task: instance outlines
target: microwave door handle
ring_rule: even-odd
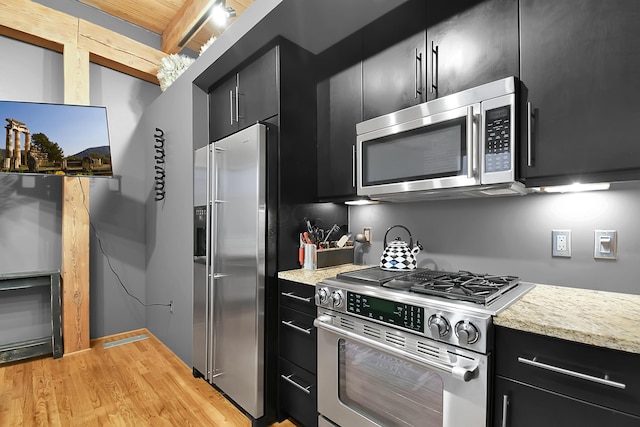
[[[527,167],[533,167],[532,150],[532,122],[533,108],[531,102],[527,102]]]
[[[356,159],[357,161],[356,154],[356,145],[352,145],[352,187],[355,188],[356,186]]]
[[[468,161],[467,170],[467,177],[471,179],[475,174],[475,168],[474,161],[475,157],[474,152],[474,145],[475,139],[474,137],[475,133],[473,130],[474,118],[473,111],[473,107],[469,106],[467,109],[467,119],[466,123],[467,129],[467,142],[467,157]]]

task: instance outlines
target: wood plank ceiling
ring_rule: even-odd
[[[186,47],[196,52],[213,36],[218,36],[225,29],[215,25],[208,15],[213,5],[225,0],[79,0],[83,3],[96,8],[103,12],[116,17],[162,36],[162,51],[166,53],[175,53],[180,51],[182,47]],[[229,19],[228,26],[252,4],[254,0],[226,0],[226,6],[234,9],[237,17]]]

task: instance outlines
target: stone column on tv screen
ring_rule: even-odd
[[[5,119],[10,122],[6,127],[6,148],[4,161],[3,166],[4,169],[9,169],[11,166],[11,160],[13,156],[13,150],[12,137],[11,130],[12,132],[12,127],[10,119]]]
[[[27,154],[31,148],[31,133],[24,123],[18,121],[10,118],[5,118],[8,123],[5,127],[6,129],[6,147],[5,158],[2,167],[9,170],[18,169],[23,165],[27,163]],[[25,150],[21,150],[21,144],[20,133],[25,133]]]
[[[28,154],[31,148],[31,134],[29,130],[25,129],[24,128],[25,140],[25,146],[23,151],[21,163],[24,165],[27,164],[27,160]]]
[[[14,151],[13,168],[15,169],[19,169],[21,165],[21,158],[20,129],[15,127],[14,132]]]

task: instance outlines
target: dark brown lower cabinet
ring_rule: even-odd
[[[563,427],[567,426],[594,427],[640,427],[640,418],[608,408],[588,403],[568,396],[510,379],[497,377],[494,388],[494,427]]]
[[[291,418],[298,424],[307,427],[318,427],[316,375],[317,371],[316,330],[313,324],[316,314],[316,308],[314,300],[315,286],[283,280],[279,280],[279,366],[278,371],[279,379],[278,396],[279,394],[278,419]]]
[[[495,374],[493,392],[493,427],[560,427],[569,426],[592,427],[640,427],[640,374],[635,368],[640,362],[640,355],[504,328],[496,326]]]

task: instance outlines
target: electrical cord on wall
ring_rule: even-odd
[[[124,284],[120,277],[113,267],[109,255],[105,251],[102,245],[102,241],[98,234],[97,229],[92,221],[90,220],[89,223],[93,231],[98,243],[100,250],[107,260],[107,263],[110,269],[117,279],[119,283],[126,293],[128,295],[135,300],[140,304],[145,307],[156,306],[164,306],[168,307],[173,311],[173,301],[167,304],[159,303],[154,303],[148,304],[143,302],[136,296],[131,293]],[[80,181],[80,177],[77,177],[82,192],[83,198],[83,205],[90,219],[90,214],[90,213],[86,203],[86,196],[84,190]]]

